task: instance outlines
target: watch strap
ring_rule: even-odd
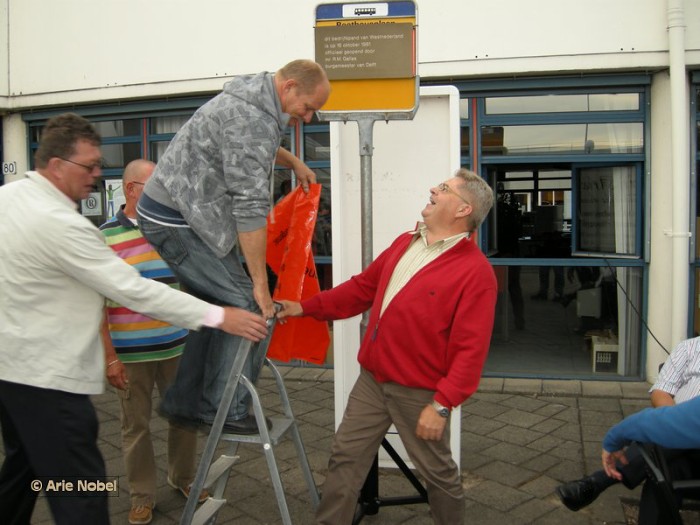
[[[431,402],[431,406],[437,411],[440,416],[445,418],[449,417],[450,411],[451,410],[434,400]]]

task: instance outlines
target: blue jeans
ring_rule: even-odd
[[[139,216],[138,221],[142,234],[170,267],[185,291],[211,303],[238,307],[254,312],[260,312],[254,299],[252,283],[234,250],[223,258],[218,258],[192,229],[164,226]],[[159,408],[161,414],[174,420],[212,423],[218,409],[236,353],[242,341],[241,337],[231,335],[217,329],[203,327],[198,331],[190,331],[182,354],[175,381],[167,391]],[[264,363],[267,347],[264,343],[251,345],[251,350],[242,372],[254,384]],[[245,387],[239,384],[225,420],[229,422],[245,418],[249,411],[250,395]]]

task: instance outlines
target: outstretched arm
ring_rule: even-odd
[[[282,305],[282,309],[277,313],[277,317],[279,320],[283,320],[288,317],[296,317],[303,316],[303,310],[300,303],[292,301],[284,300],[277,301]]]
[[[264,317],[269,318],[274,316],[274,308],[269,289],[266,265],[267,226],[256,230],[245,232],[239,232],[239,243],[253,283],[253,295]]]

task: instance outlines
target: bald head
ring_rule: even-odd
[[[325,71],[319,64],[311,60],[305,59],[299,59],[288,63],[279,70],[276,74],[281,81],[290,80],[294,80],[303,94],[310,94],[314,92],[319,85],[326,86],[328,81]]]
[[[154,162],[144,159],[137,159],[130,162],[125,168],[122,179],[122,187],[126,201],[124,212],[127,217],[136,218],[136,205],[141,195],[144,186],[152,174],[156,166]]]
[[[276,89],[282,109],[286,113],[290,116],[289,124],[294,126],[296,122],[303,122],[310,123],[316,111],[320,110],[327,100],[330,93],[330,84],[323,68],[313,60],[299,59],[289,63],[276,72],[274,78]]]

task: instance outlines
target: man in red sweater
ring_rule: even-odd
[[[494,194],[488,184],[475,173],[460,168],[455,176],[431,189],[429,202],[422,212],[423,221],[415,231],[402,235],[360,274],[332,289],[321,293],[301,303],[284,301],[278,318],[305,315],[321,320],[345,319],[371,309],[368,327],[359,351],[360,375],[351,392],[343,419],[334,438],[322,499],[316,514],[318,524],[346,525],[352,523],[361,488],[387,429],[394,424],[410,458],[426,482],[431,511],[435,524],[454,525],[464,523],[464,497],[458,467],[452,459],[449,441],[449,411],[464,402],[477,388],[490,343],[497,292],[497,283],[492,267],[471,237],[492,207]]]

